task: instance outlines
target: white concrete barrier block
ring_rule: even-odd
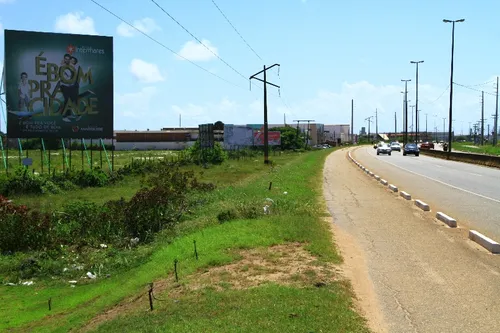
[[[376,175],[374,175],[374,177],[378,182],[380,180],[380,176]]]
[[[394,184],[389,184],[389,189],[394,192],[398,192],[398,190],[397,186],[393,185]]]
[[[500,244],[493,240],[478,232],[474,230],[470,230],[469,233],[469,239],[477,243],[485,248],[492,253],[500,253]]]
[[[420,200],[415,200],[415,205],[421,209],[425,211],[430,211],[430,209],[429,205],[424,202]]]
[[[457,227],[457,223],[456,220],[449,216],[441,212],[437,212],[436,214],[436,218],[441,221],[448,225],[448,226],[453,228]]]
[[[411,200],[411,195],[408,193],[404,191],[401,191],[400,194],[400,196],[407,200]]]
[[[384,185],[384,186],[388,185],[388,181],[387,181],[384,179],[380,179],[380,183]]]
[[[374,175],[374,173],[370,171],[369,174],[372,178]]]

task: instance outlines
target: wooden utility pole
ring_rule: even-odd
[[[254,79],[260,81],[264,83],[264,89],[263,87],[264,93],[264,163],[267,164],[269,163],[269,154],[268,131],[268,123],[267,100],[267,86],[268,84],[278,88],[279,90],[280,86],[278,85],[268,82],[266,76],[266,71],[276,66],[280,66],[279,64],[275,64],[269,67],[263,66],[263,70],[258,72],[251,76],[250,76],[249,80]],[[263,80],[255,76],[260,74],[263,73]]]

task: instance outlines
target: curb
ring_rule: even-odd
[[[446,224],[450,227],[452,228],[456,228],[457,226],[456,220],[449,216],[441,212],[437,212],[436,214],[436,218],[440,221],[444,222]]]
[[[489,238],[474,230],[470,230],[469,233],[469,239],[477,243],[488,250],[490,252],[496,254],[496,253],[500,253],[500,244],[493,240]]]
[[[407,200],[411,200],[411,195],[408,193],[404,191],[401,191],[400,194],[400,196]]]
[[[384,179],[380,179],[380,183],[385,186],[388,185],[388,181]]]
[[[425,211],[430,211],[430,209],[429,205],[424,202],[420,200],[415,200],[415,205],[421,209]]]
[[[398,192],[398,188],[394,185],[393,184],[389,184],[389,186],[388,186],[390,190],[394,192]]]

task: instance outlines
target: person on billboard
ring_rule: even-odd
[[[18,86],[18,97],[19,95],[18,110],[21,111],[28,111],[29,101],[30,101],[29,96],[30,91],[28,81],[27,82],[28,75],[26,72],[22,72],[20,76],[21,80]]]
[[[61,112],[63,117],[63,121],[67,122],[71,122],[70,118],[77,118],[77,117],[72,109],[65,111],[67,105],[70,100],[74,106],[77,106],[78,100],[79,91],[78,72],[79,66],[77,58],[72,56],[69,54],[65,54],[63,59],[61,63],[62,66],[67,66],[63,73],[66,83],[62,79],[60,82],[61,91],[63,95],[64,101]],[[76,77],[73,81],[74,74]],[[79,116],[77,120],[79,120]]]

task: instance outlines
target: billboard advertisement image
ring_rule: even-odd
[[[224,142],[225,146],[237,146],[235,147],[244,146],[253,146],[253,132],[252,128],[244,125],[232,125],[224,124]]]
[[[268,145],[272,146],[276,146],[281,145],[281,133],[278,131],[268,131]],[[263,146],[265,141],[264,140],[264,131],[254,131],[254,145],[259,146]]]
[[[113,138],[113,37],[9,30],[5,30],[5,55],[4,59],[6,104],[7,108],[7,133],[10,138]]]

